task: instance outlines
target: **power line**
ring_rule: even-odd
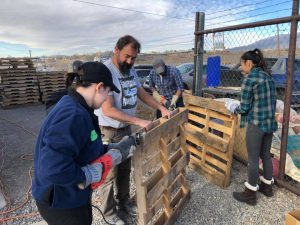
[[[226,15],[222,15],[217,17],[205,19],[207,20],[205,21],[214,20],[218,18],[224,17],[231,16],[239,14],[247,13],[248,12],[257,11],[263,9],[264,9],[275,6],[280,5],[291,1],[289,0],[288,1],[282,2],[275,4],[263,7],[250,10],[242,11],[235,13],[231,13]]]
[[[264,15],[276,13],[282,11],[291,10],[291,8],[286,8],[288,9],[283,9],[271,12],[270,12],[259,14],[252,16],[241,18],[227,21],[218,23],[210,24],[207,25],[211,26],[220,24],[229,23],[227,22],[232,22],[246,19],[255,17]]]
[[[175,43],[163,44],[144,44],[144,46],[150,47],[163,46],[161,47],[166,46],[170,45],[168,46],[177,45],[192,45],[195,43],[193,42],[189,41],[191,42],[179,42]]]
[[[192,32],[191,34],[187,34],[174,36],[171,36],[159,39],[149,40],[148,42],[160,41],[168,39],[176,38],[180,37],[184,37],[193,35],[194,38],[194,36]]]
[[[265,0],[265,1],[253,3],[248,4],[232,8],[218,11],[216,11],[212,13],[206,14],[208,17],[208,15],[212,15],[216,13],[230,11],[236,9],[245,8],[243,7],[258,5],[256,4],[261,4],[266,2],[275,1],[273,0]]]
[[[160,14],[159,14],[148,12],[136,10],[125,8],[112,6],[110,5],[102,4],[90,2],[79,0],[72,0],[74,1],[88,4],[100,6],[104,7],[117,9],[122,10],[134,12],[139,13],[152,15],[159,16],[163,17],[176,19],[183,20],[194,21],[194,19],[190,19],[177,17],[168,16]]]

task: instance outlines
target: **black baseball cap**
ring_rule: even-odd
[[[114,85],[111,72],[110,71],[103,63],[99,62],[85,62],[87,63],[83,63],[80,68],[82,69],[83,73],[82,78],[82,82],[98,83],[103,82],[105,86],[107,86],[111,88],[111,91],[115,91],[116,93],[120,93],[120,90]]]

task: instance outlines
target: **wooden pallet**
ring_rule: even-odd
[[[0,58],[0,68],[4,69],[11,68],[18,68],[22,67],[33,68],[34,65],[31,59],[29,58]]]
[[[138,209],[138,225],[144,225],[149,224],[160,225],[173,224],[190,196],[190,190],[187,184],[186,179],[185,169],[188,163],[188,159],[184,126],[187,121],[188,112],[187,109],[182,108],[177,110],[175,115],[169,120],[162,118],[154,122],[154,128],[144,134],[140,144],[133,157],[134,176],[136,187],[136,194]]]
[[[40,91],[41,100],[42,102],[46,102],[53,93],[60,90],[65,88],[65,76],[64,78],[65,72],[63,71],[56,71],[54,72],[38,72],[37,74],[39,91]]]
[[[31,106],[33,105],[37,105],[42,104],[39,101],[35,100],[20,101],[18,102],[9,102],[11,103],[2,102],[0,99],[0,107],[3,109],[7,109],[19,107],[23,107],[25,105]]]
[[[9,68],[11,69],[0,70],[0,76],[27,76],[28,74],[32,74],[36,75],[36,70],[33,68],[19,68],[15,69]]]
[[[13,69],[9,68],[11,69],[0,70],[0,87],[1,105],[3,108],[7,108],[19,105],[26,104],[31,104],[39,102],[39,95],[37,83],[37,78],[35,73],[35,69],[26,68],[18,69]]]
[[[189,111],[188,118],[188,123],[186,126],[186,131],[187,147],[191,154],[190,167],[205,175],[205,177],[221,187],[226,188],[230,183],[230,177],[234,140],[237,121],[237,117],[231,114],[225,107],[224,103],[218,102],[214,100],[194,96],[186,94],[184,94],[184,102]]]

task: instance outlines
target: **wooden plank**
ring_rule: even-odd
[[[169,219],[165,224],[166,225],[170,225],[174,224],[177,219],[180,215],[180,213],[186,204],[187,202],[190,198],[190,191],[184,195],[177,204],[177,205],[172,215]]]
[[[179,161],[180,158],[184,155],[180,147],[170,158],[169,161],[170,161],[170,165],[172,165],[172,168],[174,164],[178,161]]]
[[[181,137],[179,136],[177,137],[173,140],[167,145],[167,152],[169,153],[168,156],[170,156],[170,152],[175,151],[176,151],[180,148],[181,142]]]
[[[208,109],[216,111],[226,115],[231,115],[231,112],[227,110],[224,103],[220,102],[210,99],[200,97],[187,94],[183,93],[184,102],[190,105],[193,105]]]
[[[217,123],[213,121],[210,121],[209,126],[211,128],[215,130],[217,130],[226,134],[227,134],[231,136],[233,135],[233,129],[231,127],[227,127],[223,125]]]
[[[163,212],[158,218],[157,220],[153,222],[153,225],[164,225],[166,222],[167,218],[165,212]]]
[[[147,162],[141,166],[141,168],[143,176],[149,171],[150,171],[154,168],[158,167],[159,166],[160,168],[161,164],[160,152],[159,151],[153,155],[148,161],[147,159]]]
[[[6,92],[6,91],[9,92],[18,91],[31,90],[35,90],[39,88],[36,86],[28,86],[18,87],[20,86],[16,87],[2,87],[0,84],[0,88]]]
[[[187,107],[189,111],[195,112],[203,115],[206,117],[206,112],[205,108],[201,108],[197,106],[192,105],[188,105]]]
[[[142,177],[141,170],[140,170],[142,162],[141,159],[142,146],[138,145],[135,153],[132,158],[133,166],[135,168],[134,171],[134,178],[136,189],[137,207],[137,211],[139,224],[146,224],[145,220],[144,215],[147,211],[146,202],[146,189],[142,184]]]
[[[176,137],[179,132],[179,125],[185,123],[183,122],[187,122],[187,118],[188,110],[186,109],[180,109],[181,111],[172,118],[173,119],[167,120],[165,118],[165,122],[161,122],[158,126],[152,129],[145,134],[143,138],[143,157],[147,157],[152,154],[153,154],[152,149],[160,149],[159,141],[158,137],[164,137],[164,140],[167,142],[176,138]]]
[[[186,134],[187,140],[191,141],[196,144],[200,142],[204,143],[218,149],[219,150],[223,152],[226,152],[228,147],[228,141],[225,140],[209,133],[209,134],[206,135],[199,130],[200,128],[195,127],[194,125],[188,124],[186,126]]]
[[[2,84],[7,86],[10,85],[26,84],[28,84],[36,83],[36,80],[9,80],[11,81],[3,82],[2,83]]]
[[[227,164],[225,164],[219,160],[207,154],[206,153],[205,161],[210,162],[208,163],[212,164],[217,167],[221,169],[225,174],[225,170],[226,171],[228,167]]]
[[[219,151],[219,150],[207,145],[208,146],[204,146],[206,147],[206,151],[209,152],[210,152],[215,155],[216,155],[226,161],[229,161],[229,158],[228,153],[230,153],[230,152],[226,152],[226,153]]]
[[[207,120],[200,117],[190,113],[188,115],[188,119],[197,122],[195,123],[199,123],[205,125],[205,121]]]
[[[172,182],[168,188],[168,192],[171,194],[173,194],[174,191],[178,189],[181,189],[182,183],[182,174],[179,174],[179,176],[177,176],[175,180]],[[185,179],[184,177],[183,179]]]
[[[160,144],[161,148],[161,154],[162,168],[165,175],[171,168],[171,164],[168,160],[169,155],[169,151],[168,151],[166,142],[165,142],[162,137],[160,140],[161,146]]]
[[[169,190],[164,190],[163,193],[164,206],[165,214],[167,218],[166,217],[167,221],[171,216],[173,212],[173,209],[171,207],[171,197],[169,192],[167,191]]]
[[[229,186],[225,184],[225,174],[223,174],[218,171],[212,167],[207,164],[204,166],[199,166],[199,160],[196,158],[191,156],[189,167],[194,170],[205,176],[206,178],[207,179],[212,182],[223,188]]]
[[[211,110],[210,115],[212,118],[216,118],[221,120],[225,122],[232,122],[233,118],[233,117],[232,113],[231,115],[225,115],[221,113],[213,111],[212,112]]]
[[[146,187],[147,192],[149,192],[157,183],[163,176],[164,175],[162,169],[162,168],[159,169],[153,174],[144,182],[141,184]]]
[[[38,100],[38,96],[30,96],[20,97],[8,98],[4,96],[2,96],[2,101],[7,102],[20,102],[25,101]]]
[[[36,83],[34,82],[31,82],[29,83],[12,84],[0,84],[0,88],[5,88],[3,89],[12,88],[29,88],[36,87]]]
[[[199,150],[190,145],[187,146],[189,147],[187,147],[190,152],[202,159],[202,155],[203,155],[202,151]]]
[[[164,207],[163,196],[161,196],[161,198],[156,202],[155,203],[152,207],[147,208],[147,212],[144,215],[145,221],[147,225],[151,220],[152,218],[153,217]]]
[[[154,187],[149,191],[147,188],[148,192],[146,199],[147,197],[147,202],[148,206],[153,204],[154,201],[158,199],[158,195],[159,197],[167,187],[168,187],[172,180],[174,180],[178,174],[187,164],[188,163],[187,160],[186,156],[183,156],[171,169],[162,179],[158,181]]]

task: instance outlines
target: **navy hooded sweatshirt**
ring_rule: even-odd
[[[32,185],[32,194],[35,200],[42,204],[46,204],[54,208],[75,208],[86,204],[90,201],[91,195],[91,191],[90,187],[83,190],[79,189],[77,185],[85,181],[85,176],[81,168],[105,153],[101,138],[101,133],[98,124],[97,118],[93,113],[94,110],[87,105],[84,99],[79,93],[74,90],[70,90],[69,95],[64,96],[57,104],[46,118],[40,130],[35,149],[34,168],[34,172],[35,176]]]

